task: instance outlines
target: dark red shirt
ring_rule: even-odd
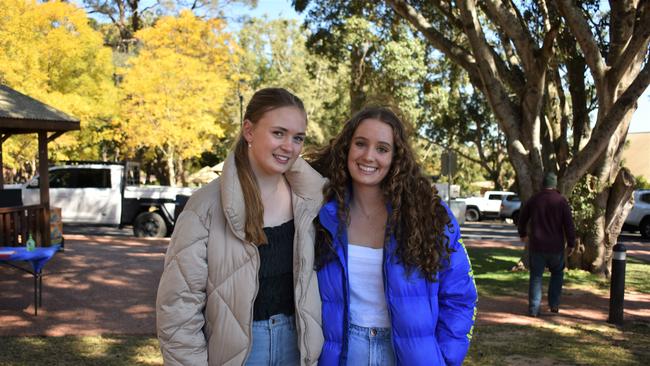
[[[561,252],[564,248],[564,244],[566,239],[567,246],[571,248],[575,246],[575,230],[572,217],[571,210],[567,201],[559,192],[553,189],[543,189],[528,200],[524,205],[521,211],[518,226],[518,230],[520,237],[528,236],[529,248],[530,250],[542,252]]]

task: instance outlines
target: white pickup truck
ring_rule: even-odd
[[[83,223],[122,226],[132,224],[135,237],[163,237],[172,231],[178,209],[177,204],[183,205],[195,189],[164,186],[139,186],[139,164],[130,162],[124,163],[89,162],[69,162],[64,165],[49,167],[50,203],[51,207],[60,207],[62,211],[62,222],[67,223]],[[23,205],[40,204],[39,177],[37,176],[29,182],[21,186]]]
[[[500,191],[488,191],[484,193],[483,197],[458,198],[457,201],[465,202],[466,206],[465,216],[465,220],[470,222],[477,221],[488,218],[498,218],[502,199],[507,196],[516,194],[514,192]]]

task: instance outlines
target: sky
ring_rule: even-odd
[[[269,19],[284,18],[296,19],[300,21],[304,19],[305,15],[297,13],[293,8],[291,4],[291,0],[258,0],[258,4],[256,8],[252,9],[248,7],[236,4],[230,7],[230,12],[233,18],[243,15],[248,15],[252,17],[260,17],[267,15]],[[630,133],[641,132],[650,132],[650,88],[648,88],[638,100],[638,108],[634,114],[629,130]],[[231,24],[228,28],[232,31],[236,31],[239,27],[239,24]]]

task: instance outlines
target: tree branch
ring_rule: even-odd
[[[510,100],[507,91],[497,77],[498,73],[492,51],[486,40],[479,23],[476,13],[476,7],[474,1],[470,3],[466,0],[459,1],[461,13],[461,17],[473,51],[477,60],[477,64],[480,76],[485,88],[483,90],[500,122],[505,132],[509,135],[509,139],[514,140],[519,140],[520,130],[517,122],[520,119],[515,107]]]
[[[419,135],[419,136],[427,141],[432,144],[442,147],[443,149],[450,150],[457,153],[460,156],[468,160],[478,164],[481,165],[484,163],[482,160],[474,158],[464,153],[460,150],[458,148],[450,147],[452,146],[442,144],[435,141],[429,137],[427,136]]]
[[[507,7],[503,1],[499,1],[499,6],[492,0],[484,0],[482,7],[490,19],[500,27],[513,42],[523,63],[525,70],[528,71],[534,67],[534,58],[535,43],[528,30],[524,28],[518,18],[518,14]]]
[[[626,90],[621,95],[616,101],[602,121],[597,124],[589,141],[585,147],[577,154],[568,166],[566,175],[560,190],[563,192],[570,192],[578,181],[597,160],[602,153],[606,150],[609,144],[607,143],[618,127],[621,120],[631,109],[635,107],[638,99],[642,94],[650,83],[650,62],[646,62],[645,66]]]
[[[644,2],[641,9],[639,9],[641,16],[635,21],[634,32],[630,40],[622,54],[608,72],[608,81],[614,85],[619,83],[623,74],[629,67],[633,63],[636,58],[642,55],[641,52],[644,52],[647,57],[648,53],[648,46],[650,42],[650,27],[647,25],[650,24],[650,2]]]
[[[404,0],[385,0],[391,7],[395,11],[410,23],[417,29],[430,41],[433,46],[462,67],[472,76],[478,77],[478,71],[474,57],[466,50],[448,39],[441,33],[436,30],[419,12]]]
[[[606,99],[599,96],[604,90],[603,83],[607,66],[600,52],[600,49],[591,32],[588,24],[584,17],[580,8],[575,5],[572,0],[556,0],[560,12],[577,41],[585,56],[586,63],[590,69],[597,87],[598,94],[601,101]]]

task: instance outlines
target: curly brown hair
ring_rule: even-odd
[[[434,282],[442,260],[450,255],[449,239],[444,233],[445,226],[451,225],[450,218],[435,189],[423,174],[408,141],[408,135],[405,125],[391,109],[384,107],[368,107],[355,114],[344,126],[340,133],[326,147],[306,155],[312,166],[330,180],[323,189],[326,201],[336,200],[337,204],[337,215],[339,219],[339,233],[349,221],[349,209],[346,205],[346,196],[351,186],[351,180],[347,165],[347,157],[353,136],[358,126],[366,119],[376,119],[387,124],[392,128],[395,145],[391,167],[380,185],[386,202],[393,208],[388,221],[387,239],[392,233],[398,242],[397,255],[408,271],[419,270],[427,280]],[[317,254],[316,263],[318,269],[334,258],[331,238],[316,220],[317,230],[316,250]]]

